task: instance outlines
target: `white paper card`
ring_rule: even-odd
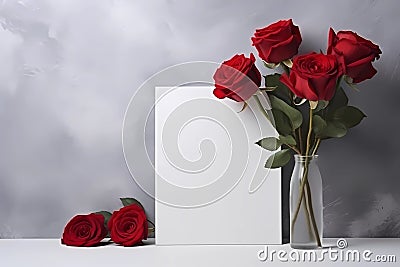
[[[213,87],[201,86],[187,86],[183,87],[156,87],[155,124],[155,143],[156,244],[161,245],[188,244],[281,244],[281,184],[280,169],[269,170],[264,168],[264,164],[271,152],[264,150],[254,143],[263,137],[275,136],[276,132],[260,111],[253,98],[249,99],[247,108],[240,112],[244,104],[227,99],[221,100],[212,95]]]

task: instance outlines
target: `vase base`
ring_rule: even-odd
[[[316,249],[319,247],[315,244],[292,244],[291,242],[290,247],[293,249],[305,249],[303,250],[310,249]]]

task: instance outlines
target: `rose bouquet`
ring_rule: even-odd
[[[322,194],[320,173],[315,164],[316,154],[322,141],[332,138],[344,137],[349,129],[359,124],[365,116],[361,110],[349,104],[343,84],[347,84],[349,88],[356,88],[356,84],[373,77],[377,72],[372,65],[373,60],[378,59],[381,53],[379,46],[351,31],[340,31],[336,33],[330,28],[328,36],[328,47],[325,54],[323,51],[297,55],[302,39],[299,28],[290,19],[276,22],[262,29],[257,29],[251,40],[264,64],[267,68],[275,70],[280,69],[281,73],[270,74],[262,77],[255,65],[255,57],[251,53],[249,58],[243,55],[237,55],[222,63],[214,75],[215,84],[214,95],[221,99],[226,97],[238,102],[244,102],[244,109],[250,97],[254,97],[262,112],[275,127],[278,136],[269,136],[261,139],[255,144],[270,151],[277,151],[268,158],[265,165],[266,168],[284,167],[295,153],[295,167],[292,175],[290,192],[291,243],[293,247],[311,248],[321,246],[322,228]],[[261,104],[259,96],[268,95],[271,109],[269,114]],[[265,87],[260,87],[264,77]]]

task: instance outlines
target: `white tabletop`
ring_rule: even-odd
[[[373,263],[377,256],[385,256],[392,255],[400,262],[400,239],[347,239],[348,247],[343,249],[335,248],[336,239],[325,239],[324,244],[331,245],[332,258],[339,257],[336,261],[329,259],[329,248],[321,249],[315,251],[293,250],[287,245],[268,245],[269,258],[264,261],[259,260],[266,256],[259,251],[265,250],[265,246],[255,245],[240,246],[236,245],[202,245],[180,246],[154,246],[154,240],[148,240],[146,245],[138,247],[124,247],[113,245],[87,248],[69,247],[60,244],[60,240],[56,239],[0,239],[0,266],[70,266],[97,266],[118,267],[127,266],[150,267],[162,266],[185,267],[195,266],[208,267],[216,266],[220,267],[231,266],[245,267],[286,265],[293,262],[292,258],[300,257],[301,263],[296,266],[308,266],[309,264],[343,266],[345,262],[351,266],[365,266],[368,257]],[[316,263],[302,260],[304,257],[308,258],[310,253],[317,253]],[[360,262],[353,262],[353,256],[345,256],[359,252]],[[399,263],[387,262],[378,265],[387,266],[397,266]],[[324,252],[325,261],[318,262]],[[350,262],[346,262],[346,257],[350,258]],[[273,258],[270,257],[273,252]],[[390,256],[385,258],[389,260]]]

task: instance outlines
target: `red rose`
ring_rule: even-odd
[[[65,227],[64,230],[61,241],[63,244],[71,246],[93,246],[98,244],[106,237],[108,232],[104,224],[104,218],[102,215],[93,213],[86,215],[77,215],[70,220]]]
[[[110,231],[111,239],[116,243],[120,244],[124,246],[133,246],[141,242],[142,240],[147,239],[148,231],[148,225],[146,216],[145,212],[141,206],[134,204],[122,207],[119,211],[114,211],[108,223],[108,227]]]
[[[261,74],[254,64],[255,62],[255,57],[251,52],[250,58],[246,58],[243,54],[233,56],[230,60],[224,61],[216,71],[213,77],[215,82],[215,88],[213,92],[215,96],[221,99],[227,97],[238,102],[242,102],[248,99],[258,90],[261,83]]]
[[[336,87],[337,80],[343,73],[344,69],[343,64],[338,61],[337,57],[330,55],[318,54],[314,52],[312,53],[295,57],[293,62],[293,66],[289,76],[286,74],[282,74],[280,81],[290,88],[294,94],[301,98],[313,101],[324,100],[328,101],[333,97]]]
[[[380,47],[369,40],[363,38],[351,31],[339,31],[336,35],[333,29],[330,27],[327,53],[334,55],[341,55],[344,59],[346,67],[346,75],[350,76],[353,80],[353,83],[357,83],[373,77],[377,71],[373,68],[372,63],[375,59],[379,59],[381,52]]]
[[[260,58],[269,63],[277,63],[291,58],[298,53],[298,49],[300,44],[302,40],[300,32],[298,26],[293,25],[292,19],[287,20],[281,20],[270,25],[262,29],[257,29],[254,35],[251,39],[253,43],[259,54]]]

